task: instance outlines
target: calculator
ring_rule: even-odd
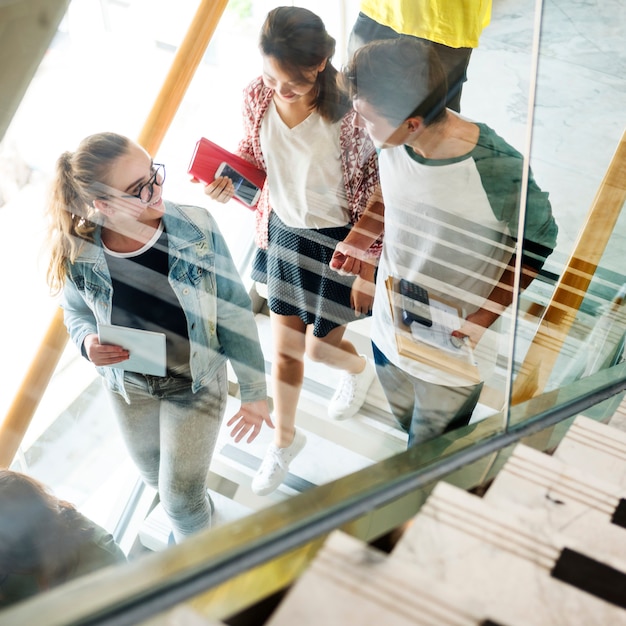
[[[402,319],[405,324],[410,326],[412,322],[416,322],[428,327],[432,326],[432,320],[429,299],[427,290],[423,287],[404,279],[400,279],[400,288],[402,312]]]

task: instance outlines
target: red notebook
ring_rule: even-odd
[[[211,183],[215,178],[216,171],[225,162],[255,185],[261,189],[265,181],[266,175],[264,171],[254,166],[244,159],[234,154],[205,138],[201,138],[196,144],[187,173],[205,183]],[[235,195],[233,198],[248,208],[254,209],[254,205],[247,204]]]

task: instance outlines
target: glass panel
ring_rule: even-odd
[[[536,394],[558,388],[615,364],[623,358],[624,321],[623,290],[626,280],[623,268],[623,249],[626,232],[622,208],[625,197],[623,131],[623,102],[626,85],[623,68],[626,50],[620,33],[626,23],[623,13],[613,4],[604,5],[596,12],[578,4],[567,5],[546,3],[542,14],[539,70],[534,115],[531,165],[537,178],[548,192],[559,228],[558,246],[545,265],[546,282],[536,281],[522,297],[516,356],[519,372],[514,386],[523,400],[524,390]],[[555,295],[556,304],[546,311],[549,295],[547,285],[561,278],[561,284]],[[544,321],[536,337],[524,331],[530,321],[534,325],[544,313]],[[615,403],[609,403],[608,408],[596,411],[598,417],[610,415]]]
[[[22,159],[33,172],[30,184],[19,192],[5,214],[15,220],[3,233],[19,233],[17,220],[30,210],[41,246],[44,231],[41,213],[57,156],[64,150],[74,150],[81,137],[108,128],[135,138],[150,108],[198,3],[192,2],[102,1],[74,1],[13,122],[4,143],[16,145]],[[134,492],[139,475],[125,448],[103,394],[100,378],[70,343],[41,405],[14,466],[48,484],[56,496],[74,503],[83,514],[110,532],[119,529],[126,504],[131,500],[136,507],[125,534],[118,535],[123,550],[134,560],[150,549],[166,549],[170,527],[161,507],[154,510],[147,526],[142,520],[154,505],[154,491]],[[250,478],[273,435],[267,428],[252,445],[235,445],[223,428],[208,481],[217,506],[216,523],[224,523],[318,484],[340,477],[406,450],[406,437],[391,416],[380,386],[374,388],[362,417],[341,423],[328,421],[325,412],[337,380],[333,370],[307,359],[305,383],[298,420],[310,441],[302,456],[293,465],[286,489],[264,500],[250,492]],[[207,199],[199,185],[190,185],[187,169],[195,143],[202,135],[233,151],[241,136],[241,91],[262,67],[257,45],[259,29],[269,9],[281,3],[231,2],[155,160],[167,164],[166,197],[207,207],[217,219],[237,262],[242,262],[252,240],[254,213],[232,202],[223,207]],[[530,76],[531,3],[522,10],[530,30],[527,38],[511,47],[507,37],[508,8],[494,13],[493,23],[483,35],[485,57],[480,48],[474,52],[463,98],[463,114],[494,126],[512,145],[524,150],[525,107],[511,111],[507,105],[494,106],[494,117],[485,108],[485,89],[493,90],[493,63],[508,77],[511,56],[519,75]],[[33,263],[32,274],[39,284],[25,292],[23,284],[16,282],[14,292],[21,294],[21,306],[10,309],[15,317],[3,324],[3,343],[24,360],[6,367],[7,388],[16,388],[41,339],[35,331],[29,337],[11,331],[23,324],[28,313],[31,328],[42,328],[51,317],[56,303],[49,298],[43,279],[46,263]],[[507,314],[492,339],[499,357],[474,416],[476,421],[496,413],[505,406],[513,319]],[[347,37],[357,12],[357,3],[310,2],[311,9],[320,15],[337,42],[336,67],[346,62]],[[496,102],[527,100],[528,79],[518,83],[499,81]],[[370,352],[368,319],[351,325],[350,336],[360,352]],[[265,314],[258,319],[265,355],[272,355],[270,325]],[[22,258],[14,234],[1,249],[5,259]],[[231,398],[226,417],[234,412],[238,403]],[[49,107],[48,116],[39,115],[42,101]],[[246,281],[250,272],[241,270]]]
[[[463,88],[461,113],[470,119],[487,125],[527,160],[529,152],[528,131],[531,122],[529,115],[529,102],[532,97],[532,88],[535,75],[535,60],[533,56],[533,46],[536,35],[534,24],[535,18],[535,3],[529,0],[518,0],[514,2],[494,3],[491,10],[491,22],[480,37],[480,44],[472,53],[467,73],[468,79]],[[497,336],[497,358],[496,367],[491,375],[486,378],[478,410],[485,404],[484,415],[490,415],[502,410],[505,427],[509,406],[510,382],[514,367],[513,352],[514,341],[519,341],[520,335],[531,332],[533,327],[516,318],[514,307],[509,307],[485,334],[486,341]],[[541,289],[537,281],[533,281],[530,288]],[[539,178],[538,185],[545,189],[545,183]],[[521,185],[518,193],[525,195],[526,191]]]
[[[21,190],[3,214],[3,286],[20,297],[20,305],[5,310],[2,342],[16,357],[1,370],[6,389],[16,388],[41,338],[37,331],[16,333],[27,318],[30,329],[40,329],[55,310],[44,286],[42,267],[16,247],[23,230],[22,215],[32,215],[37,249],[42,238],[40,210],[56,156],[88,134],[107,127],[134,137],[141,127],[197,3],[75,1],[4,142],[15,145],[32,171],[31,184]],[[555,278],[560,275],[618,138],[616,100],[592,127],[587,121],[598,117],[590,105],[551,119],[547,114],[564,106],[556,94],[570,93],[574,84],[584,94],[600,88],[603,98],[623,90],[622,74],[601,75],[601,67],[583,66],[584,87],[569,54],[554,38],[562,35],[562,24],[550,12],[543,22],[542,57],[531,163],[538,184],[550,193],[560,231],[559,245],[546,266],[546,276],[534,281],[522,297],[514,364],[520,364],[539,323],[538,313],[551,296]],[[139,478],[104,401],[101,385],[92,368],[70,344],[36,417],[15,466],[46,482],[58,496],[76,504],[80,511],[108,530],[113,532]],[[320,483],[324,483],[404,451],[407,437],[394,422],[379,388],[368,397],[367,415],[338,424],[325,418],[326,407],[336,381],[331,369],[306,360],[307,376],[297,423],[309,432],[309,445],[294,465],[286,489],[264,500],[250,492],[250,479],[272,436],[268,429],[253,445],[235,445],[223,429],[208,482],[223,524]],[[155,159],[168,165],[167,196],[178,201],[205,206],[215,215],[237,261],[242,261],[252,239],[254,213],[232,202],[222,207],[210,201],[199,186],[188,183],[187,168],[195,142],[202,135],[233,151],[241,135],[241,91],[261,70],[257,44],[258,30],[268,10],[279,3],[231,2],[172,126]],[[463,96],[462,114],[493,127],[502,137],[527,157],[529,89],[533,79],[534,2],[518,0],[495,5],[492,19],[472,57]],[[586,353],[580,349],[605,322],[596,324],[623,283],[619,265],[620,244],[612,241],[600,265],[607,271],[596,274],[597,288],[588,295],[567,341],[575,357]],[[506,408],[512,363],[514,315],[506,313],[493,337],[499,356],[473,417],[475,422]],[[128,533],[119,536],[122,547],[134,560],[150,549],[166,549],[169,532],[168,521],[159,507],[147,527],[142,520],[154,503],[154,491],[136,494],[136,514],[128,520]],[[344,63],[347,34],[356,15],[356,3],[310,2],[338,42],[337,65]],[[620,39],[610,44],[616,16],[611,15],[611,23],[590,30],[596,42],[613,55]],[[32,264],[27,270],[36,282],[26,290],[10,267],[16,257]],[[351,335],[360,350],[370,350],[367,321],[352,324]],[[586,32],[590,17],[579,8],[568,16],[574,32]],[[258,318],[265,355],[272,354],[270,323]],[[54,108],[54,115],[40,116],[41,103]],[[571,120],[580,120],[576,127],[585,131],[567,132]],[[238,403],[231,398],[226,417],[234,412]],[[566,367],[557,367],[571,380],[569,360]],[[447,449],[447,438],[431,446]],[[546,389],[568,382],[550,380]],[[555,76],[568,81],[556,89]],[[587,164],[573,155],[591,155]],[[582,64],[590,60],[583,54],[575,56]]]

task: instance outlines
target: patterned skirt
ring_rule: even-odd
[[[345,226],[317,229],[303,229],[287,227],[273,211],[269,219],[269,242],[267,250],[258,249],[253,264],[252,279],[268,284],[268,304],[271,311],[279,315],[296,315],[307,325],[313,325],[314,337],[325,337],[332,329],[357,319],[349,301],[354,276],[341,276],[328,266],[337,243],[345,238],[350,231],[350,226]]]

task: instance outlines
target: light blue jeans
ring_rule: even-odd
[[[390,362],[382,352],[372,343],[377,375],[394,416],[403,430],[408,433],[408,447],[424,442],[441,434],[468,424],[481,392],[484,383],[461,387],[444,386],[426,382],[410,375]]]
[[[211,459],[226,406],[228,392],[226,367],[224,364],[210,384],[193,393],[190,380],[185,378],[148,376],[129,372],[125,372],[125,386],[130,399],[129,405],[119,393],[107,391],[128,450],[145,483],[157,489],[163,507],[171,521],[176,542],[211,524],[211,510],[206,488],[206,482]]]

